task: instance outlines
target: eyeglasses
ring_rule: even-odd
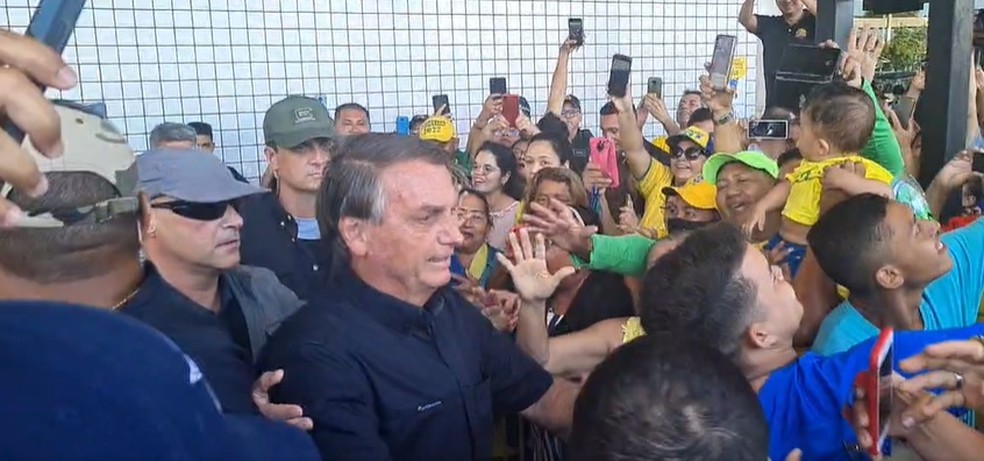
[[[233,201],[228,201],[209,203],[201,203],[182,201],[167,202],[152,204],[150,208],[165,209],[169,210],[175,214],[186,218],[201,221],[214,221],[224,216],[228,208],[233,205]]]
[[[704,150],[698,147],[690,147],[692,148],[682,149],[676,148],[672,153],[672,158],[683,157],[689,160],[695,160],[701,156],[705,155]]]
[[[468,222],[472,223],[476,223],[487,222],[488,218],[485,214],[477,211],[467,211],[459,209],[457,212],[457,216],[458,220],[462,223]]]
[[[561,116],[564,118],[572,118],[577,116],[581,114],[582,113],[578,110],[565,110],[561,112]]]

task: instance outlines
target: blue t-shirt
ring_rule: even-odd
[[[317,220],[312,218],[295,218],[298,228],[298,238],[302,240],[309,240],[313,241],[320,240],[320,231]]]
[[[784,459],[795,447],[803,451],[803,461],[821,460],[825,461],[854,460],[853,452],[844,447],[853,447],[857,441],[851,425],[843,414],[844,409],[853,403],[853,385],[858,374],[869,369],[870,354],[876,339],[872,337],[846,352],[827,357],[809,352],[790,365],[772,373],[759,391],[758,396],[770,429],[770,457],[774,460]],[[965,340],[984,333],[984,324],[976,324],[965,328],[933,331],[900,332],[895,335],[893,366],[897,369],[898,362],[921,352],[926,346],[947,340]],[[963,416],[966,411],[953,412],[958,417]]]
[[[978,220],[973,224],[943,235],[941,238],[953,262],[953,268],[941,278],[929,284],[924,291],[920,311],[926,331],[967,326],[976,322],[984,289],[984,220]],[[879,334],[878,328],[862,316],[848,301],[844,301],[828,315],[822,324],[811,350],[822,355],[829,355],[844,351],[861,342]]]

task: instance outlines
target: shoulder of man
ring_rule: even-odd
[[[268,269],[256,266],[240,265],[228,273],[235,289],[247,291],[257,302],[259,309],[267,312],[269,318],[278,324],[302,307],[305,303],[299,299],[294,292],[282,284],[274,273]]]

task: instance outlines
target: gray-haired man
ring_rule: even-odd
[[[150,150],[165,149],[172,149],[189,150],[197,148],[197,134],[194,128],[188,125],[170,122],[164,122],[154,127],[150,134],[149,141]]]

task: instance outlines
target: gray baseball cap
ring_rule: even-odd
[[[262,188],[237,181],[226,166],[216,156],[204,154],[197,150],[183,150],[164,149],[145,152],[136,158],[139,178],[139,191],[144,193],[151,199],[164,196],[193,203],[214,203],[232,200],[246,196],[266,192]]]
[[[266,144],[272,143],[279,147],[292,148],[312,139],[319,138],[332,138],[335,132],[334,123],[326,107],[317,99],[301,96],[290,96],[272,105],[267,111],[264,117],[263,127]]]
[[[63,155],[57,158],[47,158],[36,150],[27,137],[22,147],[30,153],[42,173],[75,172],[85,172],[100,176],[116,188],[118,197],[82,206],[76,209],[56,210],[43,210],[36,213],[30,213],[15,224],[19,227],[62,227],[78,223],[105,222],[119,215],[135,213],[140,209],[137,199],[137,175],[134,153],[123,136],[110,122],[87,110],[81,105],[67,101],[55,101],[54,108],[60,119],[61,136],[64,147]],[[8,197],[12,189],[9,184],[0,188],[0,197]]]

